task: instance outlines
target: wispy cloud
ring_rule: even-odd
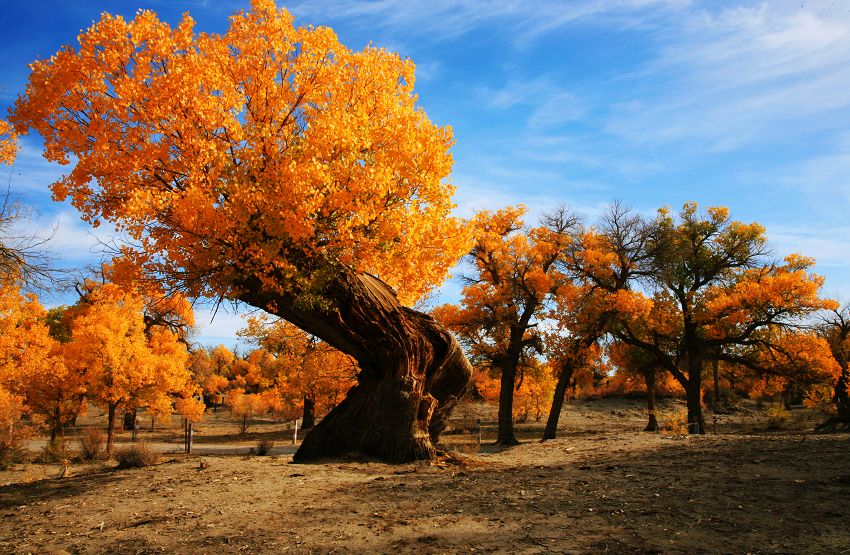
[[[251,311],[244,308],[235,308],[229,305],[222,305],[218,308],[204,305],[195,307],[196,330],[192,340],[207,346],[213,346],[223,344],[231,349],[235,345],[243,345],[245,344],[236,338],[236,332],[246,326],[244,316]]]
[[[831,113],[843,120],[850,101],[846,91],[850,89],[850,13],[817,3],[767,3],[752,7],[736,7],[713,11],[706,9],[679,14],[678,24],[658,32],[662,47],[657,57],[624,79],[636,86],[635,94],[622,98],[614,108],[607,124],[607,130],[631,141],[669,143],[690,139],[717,151],[727,151],[762,141],[791,141],[804,134],[835,125],[834,121],[816,117]]]
[[[43,245],[48,254],[68,266],[80,266],[110,258],[109,251],[116,243],[116,234],[106,227],[93,228],[81,220],[77,213],[66,211],[55,213],[34,214],[27,218],[16,223],[15,232],[20,235],[36,237],[43,241]]]
[[[516,43],[527,42],[579,21],[587,21],[602,17],[630,16],[629,23],[634,24],[636,15],[652,13],[656,9],[676,8],[689,4],[683,0],[586,0],[567,3],[553,0],[542,0],[531,2],[511,0],[379,0],[364,2],[340,2],[332,0],[310,0],[290,4],[290,10],[306,21],[324,20],[337,21],[366,20],[373,26],[425,40],[445,40],[459,37],[497,23],[504,29],[505,37]]]
[[[478,94],[487,105],[497,109],[508,109],[516,107],[522,107],[527,110],[526,123],[527,127],[534,130],[542,130],[560,126],[568,122],[580,119],[584,116],[586,111],[577,95],[568,90],[565,86],[557,84],[551,77],[547,76],[529,80],[514,80],[499,89],[482,88]]]
[[[768,226],[768,234],[779,255],[783,256],[792,253],[799,253],[816,258],[818,267],[823,268],[827,267],[850,269],[850,226],[836,227],[813,224],[805,226],[784,226],[780,225]]]

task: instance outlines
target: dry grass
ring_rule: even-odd
[[[78,437],[78,443],[80,450],[80,458],[85,461],[92,461],[105,459],[105,449],[106,437],[102,430],[94,428],[89,428],[81,431]]]
[[[118,468],[124,469],[133,468],[140,468],[157,464],[161,458],[161,454],[150,447],[146,442],[143,441],[133,445],[115,450],[114,457],[118,463]]]

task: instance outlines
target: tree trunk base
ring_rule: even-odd
[[[647,425],[643,431],[648,432],[657,433],[659,430],[659,426],[655,415],[650,415]]]
[[[415,381],[401,382],[386,380],[373,387],[356,386],[349,391],[348,396],[323,419],[304,439],[302,444],[293,457],[293,462],[300,463],[349,455],[371,457],[394,463],[433,459],[436,455],[427,430],[416,425],[418,410],[433,411],[434,399],[421,398],[421,403],[410,402],[418,394]]]
[[[494,445],[498,447],[512,447],[522,444],[517,438],[513,437],[514,438],[509,438],[495,441]]]
[[[422,358],[420,368],[411,368],[404,358],[411,353],[397,352],[391,355],[403,360],[385,360],[385,365],[400,367],[404,372],[374,372],[367,368],[362,369],[359,384],[351,389],[344,400],[319,422],[305,437],[292,462],[301,463],[352,455],[376,458],[389,463],[403,463],[418,460],[432,460],[436,458],[435,445],[446,426],[449,414],[466,392],[472,375],[472,369],[456,340],[429,316],[403,307],[403,312],[411,325],[418,329],[418,335],[431,352]]]
[[[352,455],[371,457],[393,463],[435,459],[436,453],[434,445],[445,428],[449,414],[466,392],[472,375],[472,369],[456,340],[429,315],[400,306],[395,291],[375,276],[342,272],[326,286],[323,293],[335,302],[330,308],[304,306],[293,297],[267,292],[259,280],[249,279],[243,285],[240,300],[271,311],[355,358],[360,366],[358,384],[349,391],[346,397],[308,433],[293,458],[293,462],[301,463]]]

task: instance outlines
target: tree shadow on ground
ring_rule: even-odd
[[[8,509],[38,502],[70,499],[78,495],[102,488],[106,485],[123,479],[121,475],[112,468],[102,468],[86,474],[62,478],[52,478],[26,483],[14,484],[0,487],[0,510]]]

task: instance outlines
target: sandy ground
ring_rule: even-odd
[[[499,452],[487,445],[478,453],[477,433],[448,434],[444,441],[459,454],[432,464],[389,465],[360,461],[337,461],[307,465],[291,465],[291,445],[278,445],[272,457],[246,455],[257,437],[274,437],[286,444],[286,426],[258,425],[250,439],[238,437],[235,425],[220,418],[202,426],[197,450],[212,449],[203,455],[166,454],[160,465],[137,470],[114,470],[114,463],[70,466],[71,475],[60,479],[61,465],[25,464],[0,473],[0,553],[470,553],[485,552],[556,553],[850,553],[850,434],[811,434],[812,418],[801,411],[783,430],[767,430],[762,414],[754,410],[718,418],[718,434],[696,437],[638,432],[644,420],[639,401],[610,400],[573,404],[565,411],[562,438],[542,444],[533,440],[543,424],[532,422],[520,426],[523,445]],[[475,405],[460,411],[455,427],[464,428],[481,416],[486,423],[491,409]],[[146,435],[164,450],[177,450],[177,429]],[[484,425],[484,442],[492,430]]]

